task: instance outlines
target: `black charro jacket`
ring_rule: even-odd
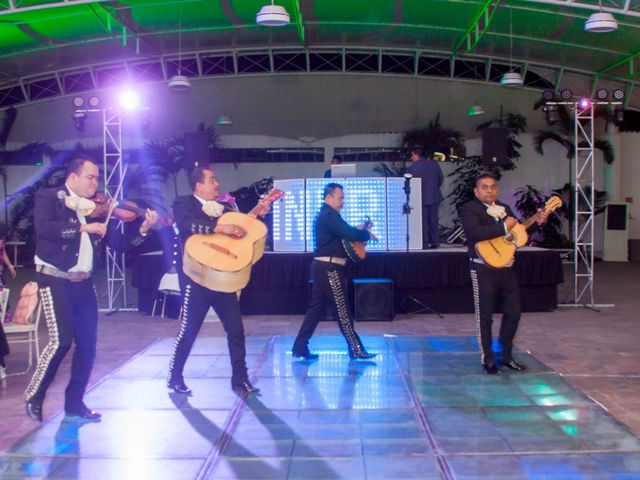
[[[80,222],[75,211],[67,207],[59,192],[69,195],[67,187],[42,189],[36,193],[34,208],[34,220],[36,236],[36,255],[42,260],[54,266],[61,271],[67,271],[77,264],[79,253],[81,233],[80,228]],[[112,220],[109,224],[105,238],[110,247],[124,252],[143,243],[145,239],[139,232],[140,221],[125,228],[125,233],[121,234],[117,228],[117,220]],[[96,253],[101,241],[98,236],[90,234],[91,243],[94,250],[94,261],[97,257]],[[88,223],[104,220],[102,219],[86,218]]]
[[[475,244],[480,241],[487,240],[505,235],[505,229],[503,220],[498,221],[487,213],[487,206],[477,199],[475,199],[462,206],[459,210],[459,215],[461,219],[463,229],[467,240],[469,256],[476,259],[478,256],[475,250]],[[496,201],[497,205],[505,207],[507,215],[512,217],[517,218],[509,206],[502,202]]]

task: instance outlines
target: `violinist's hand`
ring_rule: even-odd
[[[156,211],[150,209],[146,209],[145,215],[145,219],[140,226],[139,232],[142,236],[146,236],[151,228],[158,222],[159,217]]]
[[[102,238],[106,235],[107,227],[105,223],[99,222],[95,222],[93,223],[89,223],[80,225],[80,232],[86,232],[90,234],[96,234]]]
[[[375,235],[370,231],[369,230],[370,240],[375,241],[379,240],[378,239],[376,235]]]

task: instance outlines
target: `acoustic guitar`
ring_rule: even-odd
[[[185,274],[195,282],[214,291],[229,292],[237,292],[246,286],[250,278],[251,267],[263,256],[267,232],[267,226],[257,218],[263,216],[268,212],[270,204],[284,195],[283,190],[273,189],[247,214],[236,212],[227,212],[218,218],[218,225],[238,225],[246,231],[246,235],[242,238],[225,235],[220,233],[191,235],[185,243],[183,259],[183,267]]]
[[[367,242],[351,241],[343,239],[342,244],[348,257],[355,263],[362,261],[366,258],[366,250],[365,250]],[[365,230],[369,230],[373,224],[369,216],[365,216],[366,219],[362,227]]]
[[[476,254],[489,266],[495,268],[503,268],[510,265],[515,254],[516,249],[523,246],[527,243],[528,239],[527,229],[538,219],[539,213],[535,214],[522,223],[518,223],[511,229],[507,235],[483,241],[477,242],[475,246]],[[543,211],[550,213],[562,206],[562,200],[557,196],[552,196],[545,204]]]

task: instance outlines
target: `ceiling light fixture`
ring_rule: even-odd
[[[476,104],[470,107],[467,111],[467,115],[470,116],[476,116],[483,115],[485,112],[483,108],[483,107],[476,103]]]
[[[174,91],[179,92],[184,92],[190,90],[191,86],[189,79],[186,76],[182,75],[181,68],[181,6],[179,12],[179,43],[178,56],[177,73],[170,80],[168,84],[169,88]]]
[[[216,125],[221,126],[228,126],[233,125],[233,121],[228,116],[224,115],[221,115],[216,121]]]
[[[618,27],[618,24],[615,18],[611,13],[602,11],[602,3],[601,0],[599,2],[599,11],[589,16],[584,25],[584,31],[592,33],[606,33],[616,31]]]
[[[271,0],[271,4],[263,6],[257,14],[256,17],[256,22],[258,25],[274,27],[281,26],[287,26],[290,22],[290,15],[283,6],[278,5],[274,5],[273,0]]]
[[[513,66],[513,37],[512,14],[513,9],[510,9],[510,57],[509,72],[503,74],[500,80],[500,85],[505,86],[522,86],[524,82],[522,76],[518,71],[514,71]]]

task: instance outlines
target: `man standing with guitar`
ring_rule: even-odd
[[[487,374],[499,373],[492,347],[492,317],[494,306],[501,299],[503,313],[499,336],[502,353],[502,365],[512,370],[518,371],[525,370],[525,366],[515,361],[512,356],[513,342],[521,315],[521,310],[519,286],[514,271],[512,261],[503,268],[492,268],[476,253],[476,243],[507,235],[518,223],[509,206],[497,200],[499,191],[497,178],[490,173],[483,173],[476,179],[474,191],[475,199],[462,206],[459,213],[467,240],[470,259],[470,273],[472,282],[478,337],[482,367]],[[548,212],[540,211],[537,220],[539,224],[544,223],[548,216]]]
[[[249,382],[246,364],[245,337],[237,293],[216,289],[216,285],[202,286],[186,275],[182,275],[183,311],[183,318],[170,362],[168,382],[168,386],[177,393],[190,394],[191,391],[184,382],[183,372],[186,361],[209,308],[213,307],[220,319],[226,332],[232,370],[231,387],[237,393],[244,396],[260,391]],[[232,224],[218,224],[218,219],[224,212],[233,211],[229,206],[214,201],[218,195],[218,184],[213,170],[208,167],[197,167],[189,173],[189,180],[194,194],[177,197],[174,202],[172,208],[182,244],[192,235],[218,233],[236,238],[243,238],[247,232],[241,226]]]
[[[361,242],[376,238],[367,230],[353,227],[346,223],[339,213],[344,205],[344,194],[343,187],[336,183],[328,183],[324,190],[324,203],[314,222],[315,254],[311,267],[311,276],[313,283],[311,302],[292,348],[292,356],[310,360],[318,359],[318,355],[310,352],[308,343],[320,320],[324,319],[327,304],[330,308],[333,318],[337,320],[341,331],[347,343],[351,359],[370,359],[376,355],[367,352],[355,330],[346,293],[345,267],[347,262],[347,254],[341,240]]]

